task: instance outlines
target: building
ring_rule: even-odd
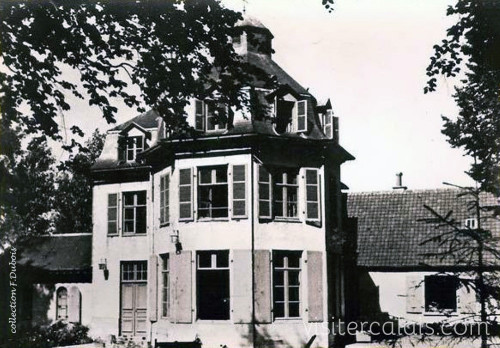
[[[432,208],[443,217],[452,211],[453,225],[465,230],[473,230],[478,228],[477,214],[470,208],[471,196],[457,189],[408,190],[400,185],[394,191],[352,193],[348,195],[348,212],[350,217],[357,220],[358,244],[359,315],[361,320],[395,320],[403,325],[412,323],[423,324],[447,321],[451,323],[463,320],[478,319],[479,303],[473,289],[457,279],[473,279],[474,275],[471,271],[478,266],[477,250],[471,239],[465,239],[454,244],[454,252],[450,252],[450,244],[445,241],[447,237],[437,238],[452,230],[447,226],[440,225],[432,221],[433,215],[425,206]],[[480,204],[484,209],[481,220],[482,228],[491,232],[494,238],[500,237],[500,221],[497,217],[499,204],[496,198],[492,194],[480,193]],[[498,258],[487,252],[484,255],[484,266],[491,270],[498,269]]]
[[[257,97],[269,107],[268,113],[247,113],[203,100],[192,100],[186,111],[188,123],[197,131],[194,136],[180,137],[167,133],[161,118],[152,110],[138,116],[108,131],[103,151],[93,168],[93,232],[92,251],[93,287],[91,333],[95,336],[115,335],[145,342],[191,342],[199,338],[205,347],[301,346],[309,342],[314,346],[326,347],[333,338],[327,334],[318,334],[310,325],[329,328],[333,317],[340,318],[346,315],[346,297],[344,272],[349,260],[345,258],[346,216],[342,202],[340,165],[354,158],[339,145],[337,119],[333,114],[330,101],[320,103],[271,59],[273,34],[256,19],[247,18],[240,23],[241,33],[233,38],[235,49],[249,62],[277,79],[280,87],[269,91],[258,79],[253,86]],[[215,116],[221,109],[229,114],[228,122],[223,122]]]

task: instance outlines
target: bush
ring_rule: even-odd
[[[67,323],[60,321],[48,326],[40,326],[18,332],[15,336],[0,346],[2,348],[50,348],[60,346],[90,343],[93,341],[88,335],[88,327],[78,324]]]

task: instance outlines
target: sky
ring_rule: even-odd
[[[245,2],[246,13],[259,19],[273,34],[274,60],[318,99],[330,98],[335,114],[339,117],[341,145],[357,159],[342,165],[342,180],[353,192],[391,190],[396,180],[396,173],[403,172],[403,184],[410,189],[442,188],[444,181],[460,185],[473,185],[465,173],[471,161],[460,149],[452,149],[441,132],[443,114],[453,119],[458,112],[452,98],[454,81],[440,78],[437,93],[423,94],[426,79],[425,70],[433,51],[433,46],[444,38],[446,29],[454,20],[445,16],[447,6],[453,2],[442,0],[336,0],[334,13],[330,13],[322,7],[321,0],[249,0]],[[111,128],[102,120],[92,116],[84,128]],[[225,5],[236,10],[243,10],[243,0],[222,0]],[[125,110],[116,117],[120,124],[137,113]]]

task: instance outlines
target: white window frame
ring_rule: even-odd
[[[273,316],[275,320],[286,319],[300,319],[302,315],[303,296],[302,291],[302,251],[297,251],[273,250],[272,255],[273,265],[272,269],[273,275],[272,280],[273,308]],[[291,302],[298,303],[298,316],[290,316],[289,310],[290,312],[289,306]],[[275,288],[283,288],[284,295],[283,301],[278,301],[274,298]],[[290,272],[298,272],[298,277],[299,285],[290,285],[290,278],[289,276]],[[279,285],[275,284],[275,271],[283,271],[283,285]],[[276,303],[283,303],[284,309],[284,316],[276,316],[276,312],[274,309]],[[290,288],[298,288],[298,301],[290,301]],[[292,255],[298,257],[298,267],[293,267],[289,266],[289,259]],[[276,257],[280,254],[284,254],[283,259],[283,266],[277,267],[276,264]]]
[[[144,151],[144,137],[142,136],[127,136],[126,139],[126,145],[125,156],[126,162],[132,162],[136,160],[137,156],[137,154],[143,151]],[[133,158],[129,158],[129,153],[131,153]]]
[[[67,288],[65,287],[59,287],[56,292],[56,320],[67,320],[69,316],[68,317],[69,311],[69,293]],[[65,293],[65,297],[60,299],[60,294],[64,292]],[[64,308],[65,316],[63,317],[61,312],[62,312],[63,307]],[[62,305],[61,302],[62,299],[64,299],[65,303],[65,306]]]
[[[132,235],[137,236],[147,235],[147,190],[139,190],[137,191],[132,191],[122,192],[122,205],[121,209],[122,213],[122,231],[123,235],[128,236]],[[145,207],[145,227],[144,232],[137,232],[137,212],[138,208],[142,208]],[[133,209],[134,213],[133,219],[126,219],[125,209]],[[133,221],[133,227],[134,225],[133,231],[125,231],[126,221]],[[133,205],[126,205],[125,195],[133,195]],[[144,204],[138,204],[138,194],[144,194],[145,198]]]
[[[229,166],[225,165],[215,165],[217,166],[203,167],[197,167],[197,178],[198,176],[197,185],[197,219],[200,220],[229,219],[230,209],[229,180],[228,181],[229,176],[228,174]],[[226,186],[227,195],[226,197],[227,201],[227,205],[224,207],[218,207],[217,210],[221,210],[225,208],[227,213],[225,217],[213,217],[213,206],[210,204],[209,208],[201,208],[201,196],[200,189],[203,187],[213,187],[215,186]],[[211,179],[211,183],[201,183],[202,175],[200,174],[202,170],[210,170]],[[218,169],[225,168],[226,173],[226,177],[225,182],[217,182],[217,178],[216,174]],[[201,216],[200,211],[208,211],[210,216]],[[211,194],[214,192],[210,189]],[[208,197],[209,201],[212,197]]]
[[[179,188],[178,192],[179,207],[178,211],[179,221],[192,221],[194,217],[194,206],[196,202],[194,200],[194,182],[193,177],[195,171],[194,168],[188,167],[190,168],[183,168],[179,169],[178,178],[179,182],[178,187]],[[180,196],[182,187],[190,187],[190,199],[188,203],[188,201],[182,201]],[[182,204],[188,204],[189,202],[190,207],[190,215],[187,217],[181,217],[180,214]],[[188,171],[189,173],[189,183],[181,184],[181,172]]]
[[[290,173],[287,173],[286,169],[280,167],[279,172],[280,177],[281,175],[281,182],[275,181],[273,183],[273,190],[281,190],[282,194],[282,199],[280,203],[276,198],[278,196],[273,192],[273,205],[281,203],[282,207],[282,216],[274,215],[275,219],[298,220],[299,218],[299,203],[300,199],[299,190],[299,174],[294,175],[296,183],[292,184],[287,183]],[[288,216],[288,204],[290,204],[294,201],[289,201],[290,194],[289,193],[289,189],[293,187],[296,191],[296,197],[295,206],[296,208],[294,216]],[[273,178],[277,175],[273,175]]]
[[[108,193],[107,198],[108,198],[107,205],[107,235],[110,236],[115,236],[119,235],[119,223],[120,201],[119,194],[117,193]],[[115,201],[116,199],[115,205],[110,205],[110,200],[112,196],[115,196]],[[115,230],[114,232],[110,232],[110,223],[114,223],[115,225]],[[110,219],[110,211],[114,211],[113,210],[115,211],[115,219]]]
[[[204,132],[212,132],[227,129],[227,120],[222,128],[219,122],[213,126],[213,129],[209,129],[210,119],[215,116],[211,116],[210,108],[213,107],[225,108],[226,112],[226,118],[229,114],[229,109],[227,105],[222,106],[216,104],[211,107],[211,104],[201,100],[195,98],[194,105],[194,111],[195,117],[194,121],[196,130]],[[202,125],[200,126],[197,125],[197,120],[201,115]],[[202,113],[199,113],[197,105],[201,105]]]

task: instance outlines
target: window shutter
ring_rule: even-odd
[[[270,252],[267,250],[255,250],[254,255],[254,277],[255,285],[254,283],[255,295],[255,321],[258,323],[271,323],[272,319],[271,310],[271,267]]]
[[[252,323],[252,277],[251,273],[252,267],[252,257],[251,250],[234,250],[233,253],[233,298],[232,304],[233,312],[232,318],[234,323]]]
[[[169,222],[169,208],[170,204],[169,203],[170,181],[170,176],[171,175],[167,174],[160,178],[160,224],[164,224]]]
[[[272,187],[271,174],[267,171],[265,167],[259,164],[258,182],[259,186],[259,218],[263,218],[268,219],[272,218]]]
[[[195,129],[200,131],[204,131],[205,129],[205,107],[204,102],[199,100],[195,100]]]
[[[152,323],[157,321],[158,304],[158,295],[157,291],[158,287],[158,257],[155,255],[150,255],[148,269],[149,274],[148,275],[148,305],[149,319]]]
[[[325,114],[324,115],[324,132],[326,137],[330,139],[332,139],[333,135],[333,114],[332,110],[327,110]]]
[[[192,323],[192,304],[191,300],[192,292],[192,282],[191,251],[183,251],[179,254],[171,254],[170,262],[171,270],[171,280],[170,297],[171,301],[170,320],[174,323]]]
[[[247,177],[246,165],[232,165],[232,182],[233,186],[232,193],[232,214],[233,218],[247,218],[246,189]]]
[[[424,290],[424,282],[422,277],[414,275],[407,275],[406,280],[407,290],[406,305],[406,309],[407,313],[422,313],[424,305],[424,296],[423,298]]]
[[[119,134],[118,139],[117,149],[118,153],[118,160],[121,161],[126,161],[126,156],[127,142],[127,138],[124,136]]]
[[[464,284],[460,284],[460,286],[457,292],[457,309],[460,313],[465,314],[473,314],[478,312],[478,307],[477,309],[479,303],[476,298],[476,293],[472,287],[470,286],[467,288]]]
[[[337,142],[339,142],[339,121],[338,117],[332,117],[332,126],[333,128],[332,133],[332,138]]]
[[[307,131],[307,101],[305,100],[299,100],[301,101],[297,101],[297,131],[300,132]]]
[[[107,234],[110,235],[114,235],[118,234],[118,194],[116,193],[110,193],[112,194],[108,194],[108,202],[107,223],[108,221],[107,228]]]
[[[306,185],[306,219],[310,221],[319,221],[320,219],[319,189],[319,177],[317,169],[306,169],[305,177]]]
[[[193,219],[193,191],[192,168],[185,169],[180,169],[179,172],[179,220],[184,221]]]
[[[308,251],[307,253],[308,299],[308,312],[309,322],[319,322],[323,321],[323,272],[323,267],[322,252],[316,251]]]
[[[68,295],[68,321],[72,323],[80,323],[81,319],[81,295],[79,290],[76,286],[72,286],[74,287],[71,287]]]

